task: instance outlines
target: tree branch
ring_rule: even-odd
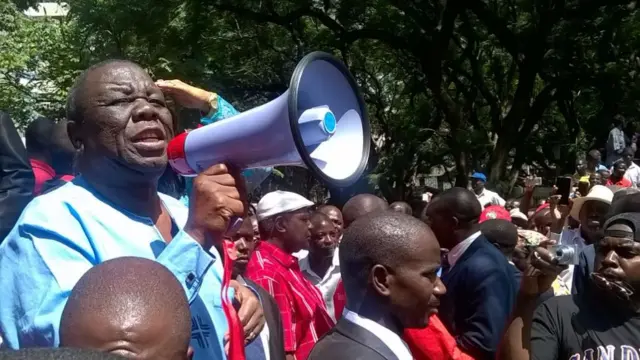
[[[520,62],[520,49],[519,42],[516,35],[508,28],[506,21],[495,14],[491,11],[483,0],[477,0],[475,1],[468,1],[469,8],[487,28],[489,32],[496,36],[503,47],[508,51],[515,61]]]

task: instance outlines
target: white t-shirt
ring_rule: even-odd
[[[332,259],[332,263],[324,277],[321,277],[310,268],[309,259],[307,256],[299,260],[300,269],[305,277],[315,286],[320,290],[328,312],[331,318],[335,321],[337,321],[334,307],[334,296],[341,278],[339,259],[339,249],[336,248]]]
[[[630,167],[626,170],[624,177],[631,181],[634,187],[638,188],[639,186],[640,188],[640,166],[634,163],[632,163]]]
[[[494,205],[505,206],[506,203],[504,199],[503,199],[496,193],[486,189],[484,189],[481,194],[477,195],[476,193],[476,195],[483,209],[487,206],[490,205]]]

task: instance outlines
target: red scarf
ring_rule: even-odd
[[[432,315],[429,319],[429,325],[423,329],[406,329],[403,338],[409,347],[412,354],[415,360],[473,360],[473,358],[465,353],[458,347],[455,339],[448,331],[444,325],[436,315]]]
[[[245,360],[244,335],[243,327],[232,303],[228,296],[228,289],[233,269],[233,262],[228,253],[226,243],[223,247],[224,269],[221,298],[224,312],[228,322],[229,328],[229,352],[227,358],[230,360]]]

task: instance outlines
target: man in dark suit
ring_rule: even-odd
[[[412,355],[401,337],[405,328],[425,328],[431,315],[437,312],[439,298],[447,291],[436,274],[440,264],[440,249],[433,233],[425,224],[409,215],[388,211],[363,216],[353,222],[347,229],[339,246],[341,274],[348,302],[342,317],[334,328],[317,342],[308,359],[313,360],[352,360],[356,359],[379,360],[413,360]]]
[[[503,254],[481,234],[478,228],[478,222],[482,209],[475,195],[465,188],[452,188],[442,193],[432,200],[425,213],[426,221],[431,227],[442,247],[451,250],[443,260],[442,280],[449,291],[443,298],[439,316],[447,328],[455,337],[459,347],[477,360],[494,359],[499,342],[515,300],[514,274]]]
[[[254,282],[242,276],[246,270],[247,265],[258,239],[255,238],[251,219],[247,217],[238,230],[227,239],[231,242],[227,247],[230,257],[234,260],[234,264],[232,276],[242,283],[244,283],[257,291],[260,297],[265,318],[266,324],[261,334],[253,334],[253,341],[245,346],[245,350],[246,358],[252,360],[263,360],[267,359],[264,353],[268,350],[269,355],[268,359],[273,360],[285,359],[284,341],[282,321],[277,304],[269,292]]]
[[[0,243],[11,230],[25,207],[32,198],[32,194],[34,189],[34,176],[27,155],[25,147],[11,119],[7,114],[0,111]]]
[[[490,219],[481,223],[480,230],[486,239],[500,251],[509,263],[509,268],[512,274],[515,288],[514,289],[514,294],[517,294],[522,275],[521,271],[516,267],[512,260],[518,241],[518,236],[517,227],[510,221],[502,219]]]

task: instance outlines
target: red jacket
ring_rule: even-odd
[[[432,315],[429,320],[429,325],[423,329],[409,329],[405,330],[403,338],[408,345],[415,360],[474,360],[472,357],[466,354],[458,347],[455,339],[448,331],[444,325],[436,315]]]

